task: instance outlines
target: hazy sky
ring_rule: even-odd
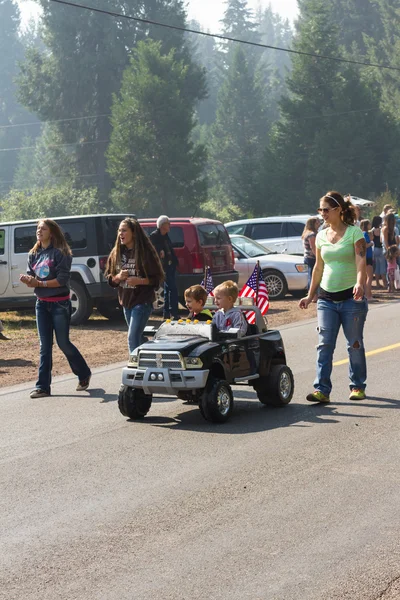
[[[194,18],[199,21],[204,28],[208,28],[212,31],[218,31],[219,27],[219,20],[222,18],[225,6],[224,0],[188,0],[187,5],[188,14],[189,18]],[[293,20],[297,14],[297,0],[248,0],[249,7],[255,10],[259,4],[264,7],[270,3],[274,11],[281,14],[283,16]],[[31,0],[18,0],[20,7],[24,24],[31,17],[38,14],[38,5]],[[96,6],[96,0],[89,0],[80,3]]]

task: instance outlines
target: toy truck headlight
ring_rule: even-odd
[[[137,367],[138,365],[138,354],[134,352],[135,353],[131,354],[129,359],[128,366],[131,367]]]
[[[201,368],[203,367],[203,363],[201,359],[197,357],[189,357],[184,360],[186,369],[196,369]]]

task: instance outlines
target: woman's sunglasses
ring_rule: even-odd
[[[331,211],[335,210],[340,207],[335,207],[333,208],[319,208],[318,207],[317,212],[321,214],[329,213]]]

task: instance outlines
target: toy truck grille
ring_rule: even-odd
[[[138,368],[161,368],[180,369],[184,369],[184,365],[182,357],[179,352],[160,352],[160,353],[141,350],[139,353]]]

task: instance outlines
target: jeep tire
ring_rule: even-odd
[[[131,388],[125,385],[122,385],[119,392],[118,401],[118,406],[121,414],[133,420],[139,420],[144,418],[149,411],[152,403],[152,395],[147,395],[141,390]]]
[[[285,365],[273,365],[269,375],[256,380],[254,387],[257,393],[259,401],[264,405],[277,406],[277,407],[289,404],[293,396],[294,390],[294,379],[291,369]]]
[[[92,312],[93,306],[92,299],[88,295],[86,290],[84,284],[74,279],[71,279],[70,284],[70,293],[72,310],[71,317],[71,326],[79,325],[87,321]]]
[[[97,311],[103,316],[111,321],[123,321],[124,317],[123,311],[117,300],[97,300],[96,305]]]
[[[227,381],[210,377],[205,390],[200,400],[200,410],[202,415],[206,420],[217,423],[225,423],[230,417],[233,410],[233,396],[231,388]]]

